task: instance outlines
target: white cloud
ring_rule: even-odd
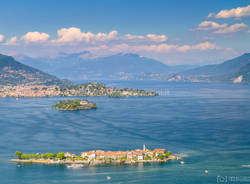
[[[29,32],[27,33],[20,38],[26,42],[24,43],[29,43],[42,42],[47,41],[49,39],[50,35],[45,33],[35,32]]]
[[[207,17],[205,18],[209,19],[207,18],[212,18],[213,17],[213,13],[209,13]]]
[[[223,28],[227,27],[227,24],[219,24],[215,22],[211,21],[205,21],[203,22],[202,22],[198,25],[197,30],[211,30]]]
[[[184,52],[197,50],[200,51],[212,50],[216,50],[220,49],[219,47],[212,43],[208,42],[204,42],[194,45],[186,45],[178,47],[178,51]]]
[[[116,39],[118,32],[115,30],[114,30],[107,34],[103,33],[99,33],[95,34],[90,32],[84,33],[86,32],[80,32],[82,31],[78,28],[73,27],[69,28],[63,28],[57,31],[58,37],[58,39],[56,40],[52,40],[52,43],[65,44],[75,44],[81,42],[92,43],[98,41],[107,41]]]
[[[1,43],[4,39],[4,35],[0,34],[0,41]]]
[[[250,33],[250,30],[245,31],[248,33]]]
[[[135,35],[127,34],[123,36],[123,40],[126,41],[134,41],[134,42],[138,41],[142,41],[157,42],[164,42],[169,38],[165,35],[160,35],[152,34],[148,34],[145,36],[139,35]]]
[[[202,42],[204,43],[200,43],[191,47],[193,48],[191,49],[196,50],[201,50],[203,51],[208,50],[216,50],[221,49],[214,44],[209,42]]]
[[[17,37],[15,36],[13,37],[12,37],[3,44],[5,45],[17,45],[18,41]]]
[[[82,42],[89,43],[93,44],[93,43],[109,41],[115,40],[129,42],[145,41],[146,42],[164,42],[169,38],[165,35],[148,34],[144,36],[142,35],[136,35],[128,34],[118,37],[118,31],[114,30],[108,33],[99,33],[95,34],[91,32],[82,32],[79,28],[73,27],[69,28],[63,28],[57,31],[58,37],[56,40],[51,40],[52,43],[61,44],[77,44]]]
[[[242,29],[249,27],[246,24],[242,23],[236,24],[232,24],[234,25],[229,26],[226,24],[219,24],[215,22],[211,21],[203,21],[205,22],[201,22],[196,29],[197,30],[201,30],[205,31],[214,30],[213,33],[217,34],[221,34],[237,32],[244,30]]]
[[[114,30],[112,31],[107,34],[103,33],[99,33],[95,35],[95,40],[100,41],[107,41],[116,39],[117,35],[118,35],[118,31]]]
[[[194,45],[179,45],[165,44],[160,44],[142,45],[132,45],[124,44],[126,43],[114,45],[108,48],[109,51],[114,52],[141,52],[139,51],[154,52],[164,53],[173,52],[180,52],[197,51],[216,50],[220,49],[219,47],[212,43],[208,42],[204,42]]]
[[[226,10],[221,10],[217,15],[216,13],[215,18],[227,18],[236,17],[234,18],[246,17],[250,16],[250,5],[249,5],[245,7],[232,8],[234,9]]]
[[[140,40],[144,40],[145,38],[145,37],[140,35],[136,35],[126,34],[125,36],[124,34],[124,39],[127,40],[134,40],[132,41]]]
[[[152,41],[157,42],[163,42],[167,40],[169,38],[165,35],[161,35],[151,34],[147,34],[146,37]]]
[[[223,28],[213,32],[213,33],[217,34],[221,34],[232,33],[241,31],[249,26],[245,25],[247,24],[241,23],[239,24],[235,24],[228,27]]]

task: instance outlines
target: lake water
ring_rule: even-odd
[[[63,112],[52,109],[51,105],[65,98],[29,98],[25,99],[5,98],[0,99],[0,184],[44,184],[53,183],[64,184],[93,183],[129,183],[154,184],[159,183],[182,184],[192,184],[197,183],[201,184],[230,183],[250,183],[250,167],[245,166],[250,164],[250,86],[242,85],[194,83],[170,83],[146,81],[122,81],[107,81],[108,86],[127,87],[158,90],[161,95],[156,97],[141,97],[119,98],[97,97],[86,97],[91,101],[96,103],[100,107],[96,110],[72,112]],[[53,165],[25,164],[18,168],[16,163],[11,163],[7,161],[14,156],[14,151],[19,150],[25,153],[57,152],[66,151],[76,153],[95,149],[114,150],[124,150],[141,148],[144,143],[150,148],[165,148],[183,156],[185,164],[181,165],[178,161],[172,161],[165,164],[154,164],[109,166],[111,165],[85,167],[78,169],[70,169],[65,166]],[[208,170],[208,174],[204,174],[204,170]],[[107,176],[111,176],[111,180],[107,180]]]

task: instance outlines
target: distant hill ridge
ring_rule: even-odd
[[[240,56],[224,62],[220,64],[218,64],[208,65],[188,70],[181,72],[178,73],[169,78],[168,81],[196,81],[217,82],[224,82],[243,83],[250,84],[249,80],[250,72],[250,53],[246,53]]]
[[[136,54],[122,54],[122,53],[114,55],[103,57],[91,59],[83,58],[89,52],[80,52],[82,53],[64,54],[61,53],[58,57],[52,58],[34,58],[24,57],[20,58],[22,63],[39,69],[54,75],[61,78],[66,78],[73,81],[78,80],[117,80],[158,80],[168,76],[169,75],[174,73],[192,68],[195,66],[181,65],[183,66],[170,66],[163,63],[159,61],[149,58],[140,56]]]
[[[242,67],[250,63],[250,53],[246,53],[242,55],[233,59],[226,61],[220,64],[208,65],[200,67],[182,72],[183,74],[188,75],[221,75],[228,74],[234,72],[235,72],[241,68]]]
[[[0,85],[47,85],[45,86],[52,85],[66,85],[71,84],[71,82],[64,80],[59,79],[56,77],[46,73],[39,70],[23,64],[15,60],[13,57],[0,54]]]

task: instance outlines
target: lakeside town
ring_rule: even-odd
[[[86,152],[82,152],[78,155],[73,153],[66,152],[52,153],[38,154],[40,153],[34,154],[29,154],[29,155],[21,153],[20,151],[16,151],[15,154],[17,157],[17,159],[11,159],[12,162],[31,163],[54,164],[85,164],[89,165],[108,164],[112,163],[121,164],[128,164],[150,162],[166,162],[170,160],[178,160],[182,158],[172,155],[170,151],[166,151],[166,149],[160,148],[151,150],[147,149],[145,145],[143,145],[143,149],[139,149],[126,151],[114,151],[94,150]]]
[[[39,97],[60,96],[101,96],[116,97],[139,96],[155,96],[159,95],[157,93],[153,91],[133,89],[127,89],[129,88],[122,89],[114,88],[105,86],[105,84],[103,84],[95,82],[90,82],[92,83],[87,83],[76,85],[61,86],[57,85],[17,85],[14,86],[10,85],[1,86],[0,91],[0,97],[17,97],[15,98],[24,97]]]

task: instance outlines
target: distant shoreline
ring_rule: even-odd
[[[84,97],[91,96],[105,96],[115,98],[133,96],[158,96],[158,93],[148,90],[131,89],[125,88],[123,89],[107,87],[103,84],[101,84],[96,82],[92,82],[90,83],[85,83],[77,85],[60,86],[56,85],[47,86],[43,85],[22,85],[12,86],[8,85],[6,86],[2,86],[0,89],[0,97],[12,97],[17,98],[36,97],[38,98],[43,97],[47,97],[51,96],[56,97],[56,96],[61,97],[71,97],[80,96]]]

